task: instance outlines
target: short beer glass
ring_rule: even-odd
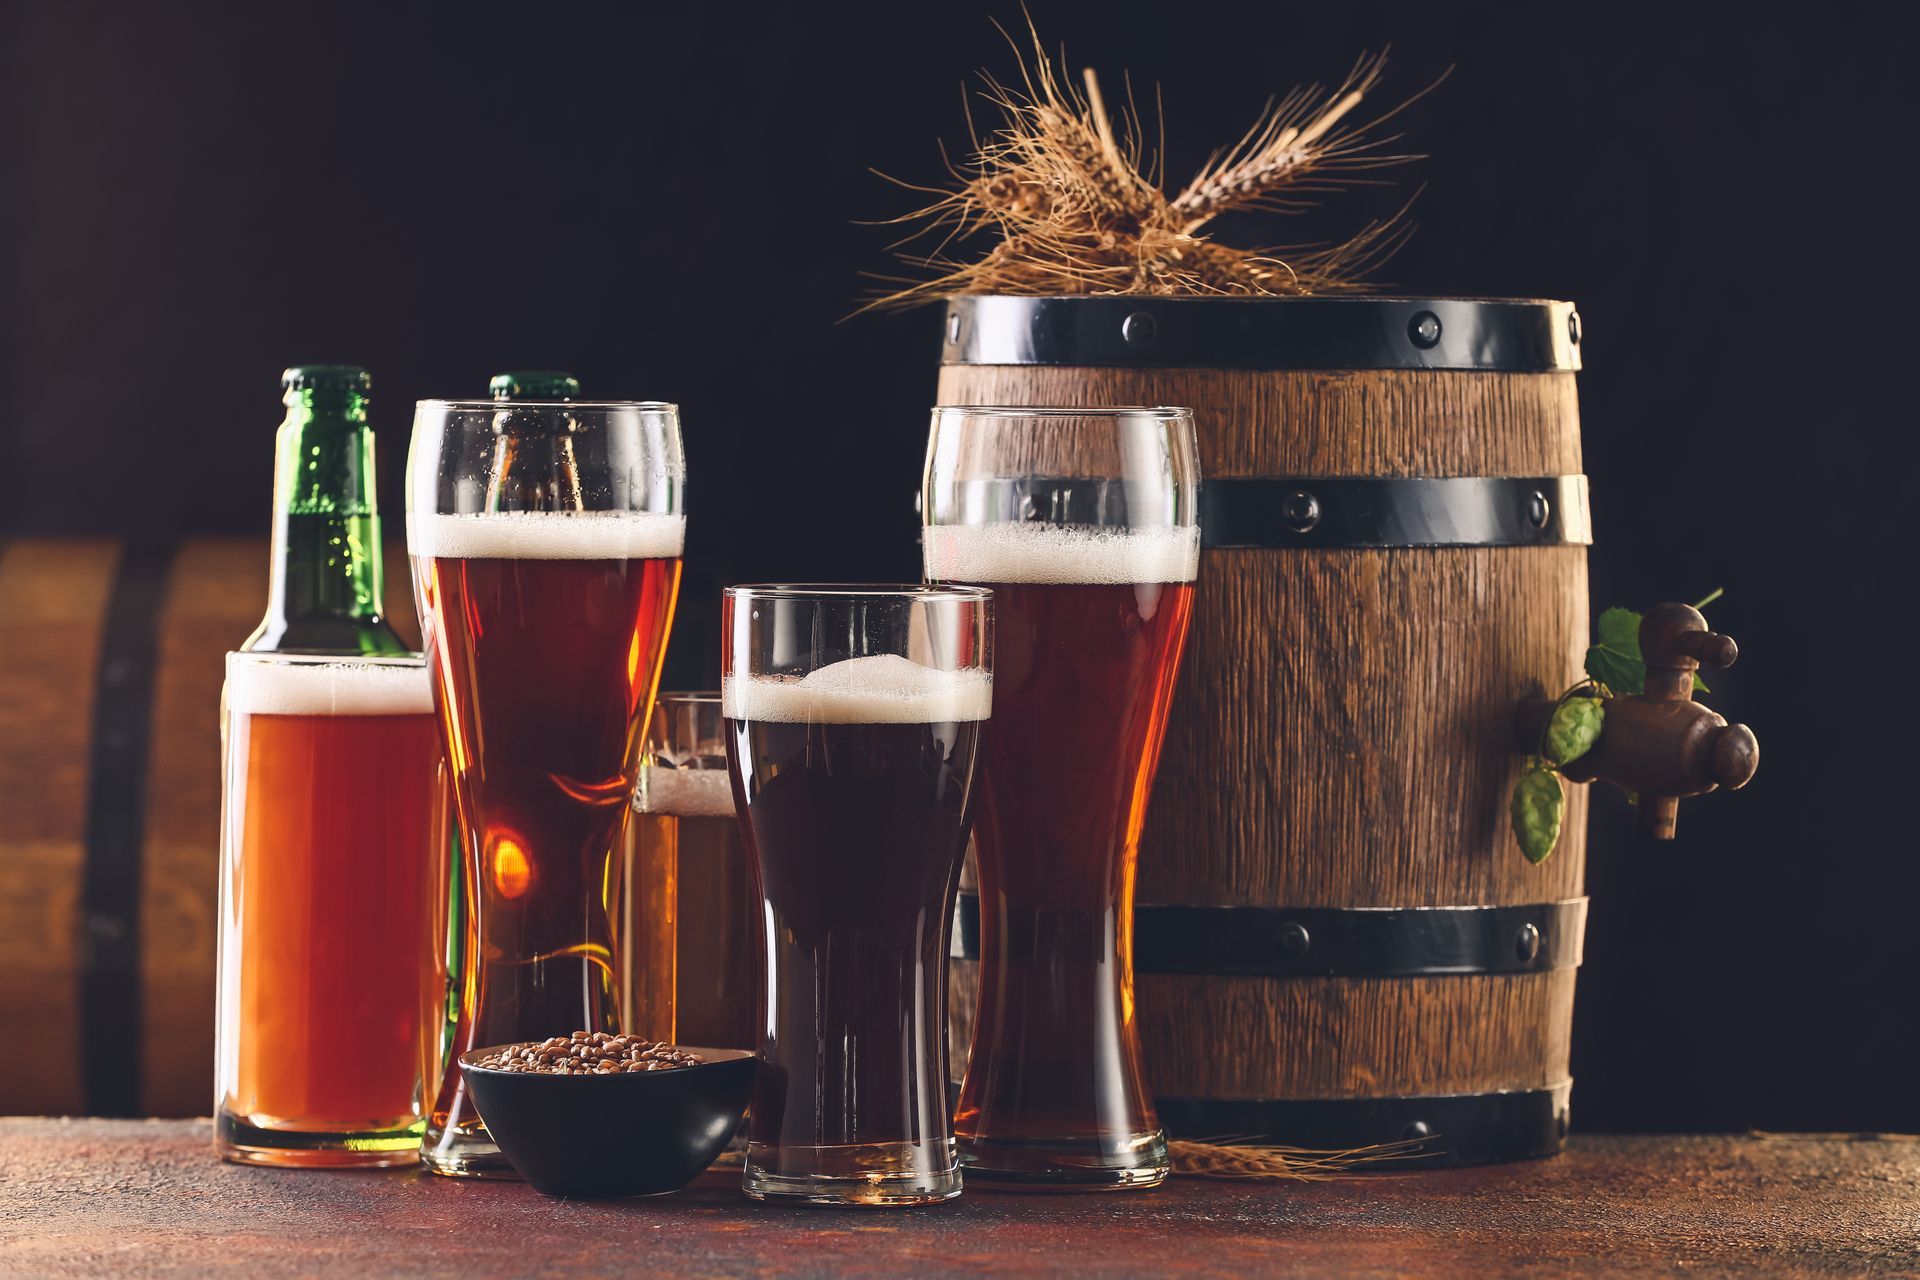
[[[991,585],[996,603],[998,663],[994,715],[981,740],[980,811],[975,833],[980,900],[980,984],[976,1025],[955,1124],[967,1176],[1006,1184],[1077,1185],[1091,1189],[1154,1185],[1168,1174],[1167,1146],[1139,1065],[1132,974],[1132,910],[1138,845],[1188,626],[1198,561],[1197,466],[1191,416],[1186,409],[1048,409],[953,407],[935,409],[922,497],[924,571],[929,582]]]
[[[951,1199],[962,1190],[950,1123],[945,1049],[946,963],[951,913],[968,831],[977,742],[993,704],[990,593],[969,588],[751,587],[728,588],[723,597],[723,701],[733,786],[761,906],[766,973],[759,1070],[750,1111],[745,1190],[758,1199],[858,1205],[922,1204]]]
[[[706,1047],[757,1048],[759,915],[730,786],[720,694],[713,692],[661,692],[647,733],[627,840],[622,913],[616,949],[620,964],[623,1029],[630,1034]]]
[[[223,715],[224,774],[221,841],[215,1146],[224,1158],[244,1163],[315,1167],[368,1167],[416,1163],[434,1082],[443,996],[438,929],[445,899],[438,777],[440,753],[426,665],[417,657],[312,657],[271,652],[229,653]]]
[[[618,1031],[618,995],[613,950],[620,850],[679,582],[685,476],[677,411],[671,404],[634,402],[423,401],[418,405],[407,473],[408,545],[465,853],[466,970],[454,1042],[426,1136],[424,1160],[435,1173],[512,1177],[466,1094],[456,1057],[471,1049],[585,1030]]]

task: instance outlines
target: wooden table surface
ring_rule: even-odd
[[[1027,1197],[970,1190],[956,1203],[918,1211],[772,1209],[743,1199],[734,1176],[712,1171],[686,1192],[662,1198],[593,1202],[550,1201],[520,1184],[440,1179],[415,1172],[325,1173],[240,1168],[214,1160],[206,1121],[0,1119],[0,1277],[244,1275],[252,1280],[319,1274],[478,1277],[705,1276],[885,1277],[964,1275],[1498,1277],[1584,1275],[1920,1275],[1920,1140],[1829,1136],[1576,1137],[1564,1157],[1522,1165],[1364,1177],[1317,1184],[1243,1184],[1179,1179],[1151,1193]]]

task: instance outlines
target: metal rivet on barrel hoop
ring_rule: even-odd
[[[1520,961],[1530,964],[1537,957],[1540,945],[1540,932],[1534,924],[1528,922],[1519,929],[1515,941],[1515,952]]]
[[[1425,349],[1430,349],[1437,345],[1441,337],[1442,325],[1437,315],[1430,311],[1422,311],[1415,314],[1409,323],[1408,330],[1409,337],[1415,346]]]
[[[1568,331],[1570,342],[1574,345],[1578,345],[1582,337],[1582,325],[1580,317],[1577,311],[1570,311],[1568,315]]]
[[[1143,346],[1152,342],[1156,335],[1156,321],[1150,313],[1143,311],[1135,311],[1124,318],[1121,328],[1122,339],[1132,346]]]
[[[1321,511],[1318,501],[1310,492],[1297,490],[1286,495],[1281,504],[1281,515],[1287,526],[1297,533],[1305,533],[1313,529],[1320,521]]]
[[[1292,959],[1304,958],[1310,947],[1311,941],[1308,930],[1302,925],[1296,922],[1287,922],[1278,929],[1276,939],[1278,947],[1283,955]]]
[[[1528,497],[1527,517],[1530,523],[1535,529],[1544,529],[1549,519],[1551,508],[1548,500],[1544,494],[1538,490],[1533,490]]]
[[[1415,1141],[1427,1139],[1432,1136],[1431,1128],[1425,1121],[1416,1120],[1408,1123],[1403,1129],[1401,1137],[1403,1141]]]

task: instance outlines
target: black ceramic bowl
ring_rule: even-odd
[[[669,1193],[687,1185],[719,1155],[737,1129],[748,1102],[758,1059],[747,1050],[691,1048],[707,1061],[696,1065],[645,1072],[567,1076],[510,1072],[473,1065],[506,1045],[462,1054],[459,1062],[482,1119],[496,1145],[527,1182],[543,1194],[580,1199]]]

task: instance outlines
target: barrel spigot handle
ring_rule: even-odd
[[[1719,789],[1736,790],[1746,785],[1758,770],[1759,750],[1756,736],[1745,724],[1730,724],[1711,709],[1692,700],[1696,671],[1703,665],[1724,669],[1737,659],[1739,649],[1731,637],[1709,631],[1702,613],[1688,605],[1668,602],[1645,613],[1638,634],[1646,672],[1644,693],[1612,696],[1606,700],[1601,734],[1591,749],[1560,769],[1565,778],[1579,782],[1603,779],[1637,795],[1639,829],[1659,840],[1674,838],[1679,799]],[[1554,703],[1530,698],[1517,711],[1516,730],[1521,751],[1535,751]]]

